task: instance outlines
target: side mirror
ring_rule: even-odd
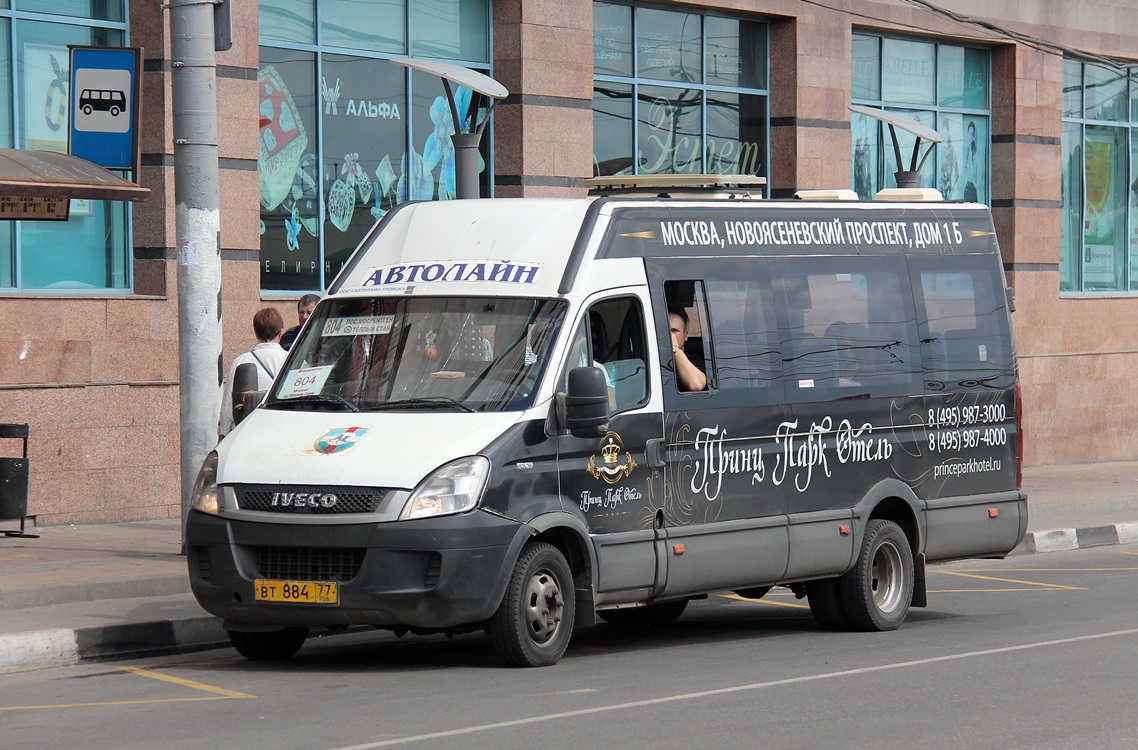
[[[565,409],[565,425],[574,436],[584,438],[602,437],[610,417],[609,406],[609,387],[603,370],[599,367],[579,367],[571,370],[568,375],[567,392],[564,397]]]
[[[233,420],[235,425],[240,423],[245,416],[259,403],[259,399],[253,401],[251,406],[247,407],[245,394],[251,392],[257,392],[258,386],[257,365],[252,363],[247,363],[236,366],[232,387]]]

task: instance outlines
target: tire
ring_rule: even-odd
[[[92,109],[91,105],[84,105],[82,109],[82,110],[85,115],[89,115],[92,113]]]
[[[819,624],[824,630],[837,631],[848,631],[852,629],[851,621],[847,614],[839,592],[839,578],[828,578],[806,582],[805,587],[811,612]]]
[[[111,116],[114,117],[118,115],[120,111],[118,107],[111,107],[110,112]]]
[[[855,567],[839,579],[839,589],[845,610],[854,629],[864,631],[886,631],[896,629],[904,622],[912,600],[914,581],[913,557],[908,540],[901,528],[894,522],[879,519],[868,522]]]
[[[572,573],[564,556],[556,547],[546,543],[535,543],[526,547],[516,563],[501,603],[490,624],[490,632],[495,648],[504,661],[511,666],[524,667],[550,666],[557,663],[565,652],[571,638],[574,620],[575,604]]]
[[[266,632],[227,631],[232,644],[240,655],[252,661],[281,661],[288,660],[298,652],[303,645],[308,634],[308,627],[289,627],[281,630]]]
[[[666,626],[674,623],[685,612],[689,599],[681,599],[662,603],[622,609],[601,610],[596,613],[603,620],[611,624],[626,626],[648,627],[655,626]]]

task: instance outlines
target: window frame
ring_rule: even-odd
[[[0,279],[9,282],[0,287],[0,296],[40,295],[66,297],[120,297],[134,294],[133,259],[133,208],[130,202],[110,201],[72,201],[71,216],[67,222],[44,222],[6,221],[0,231],[7,236],[0,240]],[[0,31],[7,46],[7,69],[4,73],[11,104],[0,132],[7,137],[4,147],[27,147],[28,124],[24,118],[25,110],[35,113],[35,107],[24,102],[23,88],[26,62],[19,45],[27,40],[20,31],[30,24],[54,28],[64,27],[86,30],[90,35],[90,45],[130,46],[130,3],[120,0],[117,14],[122,20],[105,20],[92,16],[74,16],[50,12],[23,10],[17,0],[0,10]],[[111,237],[95,243],[83,243],[84,252],[98,253],[105,270],[104,280],[121,279],[121,284],[114,286],[32,286],[25,283],[26,272],[35,266],[27,257],[36,245],[33,234],[56,234],[62,242],[74,243],[76,238],[88,234]],[[89,222],[95,213],[102,217],[102,226],[77,228],[74,221]],[[58,47],[63,58],[68,58],[67,44]]]
[[[646,104],[641,99],[641,88],[673,91],[678,94],[687,91],[697,92],[699,97],[699,172],[708,172],[709,146],[726,139],[709,133],[709,110],[715,106],[709,95],[752,96],[761,99],[763,105],[762,162],[758,175],[770,180],[770,23],[765,17],[704,9],[692,6],[666,7],[629,0],[603,0],[605,5],[630,7],[630,75],[618,75],[610,73],[593,73],[594,92],[592,109],[595,122],[600,84],[608,84],[621,89],[627,87],[631,109],[631,134],[629,166],[615,171],[605,170],[606,174],[668,173],[681,170],[665,169],[642,173],[638,157],[644,152],[640,132],[645,123],[640,110]],[[681,83],[663,78],[641,77],[637,8],[655,12],[668,12],[696,16],[700,19],[699,40],[700,80]],[[709,17],[758,24],[763,28],[766,60],[762,71],[766,80],[761,82],[762,87],[730,86],[708,82],[709,74],[706,63],[709,51],[705,26]],[[739,142],[739,153],[736,159],[753,158],[753,153]],[[594,126],[594,172],[598,171],[602,162],[598,163]],[[604,40],[598,37],[594,28],[594,56]]]
[[[1065,57],[1063,82],[1061,200],[1059,288],[1060,297],[1138,296],[1138,249],[1134,246],[1138,237],[1138,189],[1132,188],[1138,174],[1138,68],[1131,69],[1125,92],[1122,116],[1116,119],[1098,119],[1087,114],[1088,69],[1108,70],[1102,66]],[[1120,150],[1125,164],[1119,187],[1121,205],[1115,205],[1115,211],[1121,213],[1121,251],[1118,238],[1114,239],[1112,262],[1120,261],[1121,273],[1117,288],[1095,288],[1087,282],[1087,240],[1088,190],[1086,177],[1088,133],[1108,133],[1120,135],[1125,147]],[[1070,165],[1078,153],[1078,175],[1072,174]],[[1119,178],[1118,172],[1112,171],[1111,184]],[[1071,229],[1076,227],[1078,236],[1072,236]]]
[[[303,93],[315,102],[315,128],[310,137],[310,148],[318,170],[316,181],[317,225],[319,233],[315,238],[317,267],[313,280],[318,286],[298,288],[266,288],[265,263],[269,260],[264,256],[263,245],[258,250],[258,261],[261,266],[259,286],[261,295],[266,299],[291,298],[308,292],[323,293],[339,271],[329,266],[331,256],[343,251],[333,246],[338,235],[329,236],[328,200],[333,177],[327,166],[328,157],[325,141],[325,103],[320,90],[321,82],[325,76],[325,57],[352,58],[380,62],[403,57],[421,57],[410,52],[416,42],[411,6],[417,0],[404,0],[404,49],[400,52],[379,52],[324,44],[322,39],[320,2],[313,0],[312,42],[301,42],[262,37],[258,41],[259,48],[311,55],[315,90]],[[427,74],[404,68],[401,96],[407,107],[402,117],[404,160],[413,150],[418,153],[415,143],[417,122],[431,113],[416,116],[416,92],[428,78]],[[493,76],[493,0],[485,0],[487,60],[452,59],[447,61]],[[494,196],[494,138],[492,123],[486,130],[480,146],[486,169],[479,176],[481,190],[488,197]],[[261,207],[258,214],[263,224],[270,215],[277,221],[283,220]],[[441,93],[442,82],[432,80],[429,85],[437,84]],[[258,72],[266,66],[258,59]],[[366,204],[361,208],[357,206],[356,212],[368,210]],[[400,171],[400,164],[392,164],[393,169]],[[346,106],[341,100],[340,110]],[[299,234],[307,229],[297,229]]]
[[[988,123],[982,164],[976,166],[977,174],[983,177],[984,182],[982,194],[978,191],[977,201],[991,206],[992,84],[992,50],[978,45],[950,44],[936,39],[877,33],[854,28],[853,39],[876,40],[875,70],[877,98],[851,96],[851,103],[899,113],[920,120],[921,115],[931,113],[934,122],[925,124],[940,132],[950,118],[961,118],[962,138],[966,138],[967,118],[983,119]],[[932,44],[934,70],[931,77],[933,81],[932,103],[918,103],[886,98],[882,47],[885,40]],[[987,101],[986,108],[946,105],[941,103],[941,49],[946,48],[982,51],[986,56]],[[876,166],[876,173],[871,175],[873,188],[868,194],[858,194],[862,199],[871,200],[879,189],[896,186],[895,178],[889,167],[894,155],[891,139],[883,123],[875,120],[868,124],[873,133],[872,158]],[[942,173],[946,147],[943,142],[934,146],[933,158],[922,171],[920,186],[941,188],[947,199],[953,199],[942,187]],[[858,132],[861,115],[851,114],[853,132],[851,184],[858,189]],[[903,158],[907,160],[912,148],[912,136],[898,132]],[[859,61],[854,60],[851,65],[852,72]]]

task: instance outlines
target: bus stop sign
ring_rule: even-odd
[[[69,153],[108,169],[135,170],[137,166],[137,136],[141,91],[140,70],[141,48],[71,47],[70,52],[70,108]]]

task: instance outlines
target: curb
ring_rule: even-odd
[[[1026,554],[1063,551],[1138,542],[1138,522],[1074,528],[1065,528],[1027,533],[1023,541],[1009,553],[1008,557]]]
[[[160,620],[71,629],[55,629],[0,635],[0,674],[80,664],[118,658],[137,658],[193,652],[226,646],[230,641],[220,618],[208,616],[171,620]]]

